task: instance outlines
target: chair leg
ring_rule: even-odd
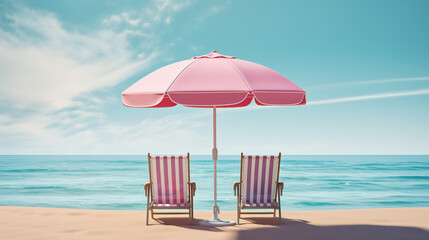
[[[279,191],[278,198],[278,203],[279,217],[279,225],[280,225],[282,221],[281,214],[281,202],[280,197],[280,193]]]
[[[189,217],[191,221],[191,225],[193,225],[193,216],[192,205],[189,210]]]
[[[148,225],[149,217],[149,211],[150,211],[147,207],[147,212],[146,221],[146,225]]]
[[[189,214],[190,212],[191,225],[195,224],[194,223],[193,218],[194,218],[193,213],[194,213],[193,208],[193,193],[191,193],[190,198],[190,205]]]
[[[150,197],[150,192],[147,196],[147,207],[146,214],[147,212],[146,217],[146,225],[149,225],[149,211],[151,210],[150,207],[150,199],[149,201]]]
[[[240,200],[241,202],[240,195],[240,190],[239,193],[237,196],[237,225],[239,225],[240,213]]]
[[[274,209],[273,216],[274,217],[276,217],[276,209]]]

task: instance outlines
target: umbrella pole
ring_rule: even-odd
[[[214,219],[218,219],[218,215],[220,211],[218,206],[217,203],[217,163],[218,151],[216,145],[216,108],[214,105],[213,110],[213,144],[214,144],[212,152],[212,156],[214,167],[214,200],[213,213],[213,217]]]
[[[213,215],[213,219],[203,221],[199,223],[200,225],[207,226],[228,226],[235,225],[235,221],[226,220],[222,220],[217,217],[220,212],[219,208],[217,204],[217,165],[218,151],[216,145],[216,108],[214,105],[213,110],[213,142],[214,146],[212,151],[212,155],[214,166],[214,196]]]

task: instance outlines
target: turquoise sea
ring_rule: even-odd
[[[416,156],[282,156],[280,178],[285,184],[285,190],[282,200],[282,207],[286,210],[343,209],[413,207],[429,207],[429,156]],[[95,209],[111,209],[144,210],[146,201],[143,188],[144,183],[148,181],[148,164],[146,155],[138,156],[31,156],[0,156],[0,206],[26,206]],[[211,210],[213,202],[213,163],[210,156],[191,156],[191,180],[197,183],[195,206],[196,210]],[[240,156],[219,156],[218,167],[218,197],[221,210],[235,210],[236,200],[233,194],[233,182],[239,180]]]

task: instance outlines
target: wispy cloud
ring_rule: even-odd
[[[198,25],[201,26],[201,24],[214,15],[215,15],[224,10],[230,7],[231,3],[230,1],[225,1],[219,2],[221,1],[217,2],[216,3],[216,4],[209,6],[206,12],[204,12],[198,15],[197,16],[198,21],[194,22]]]
[[[140,37],[145,46],[155,46],[160,45],[154,36],[155,32],[151,32],[149,37],[144,31],[128,28],[120,28],[104,26],[89,32],[83,32],[66,28],[53,13],[29,8],[22,5],[17,6],[13,5],[0,19],[0,108],[1,112],[0,119],[0,153],[7,153],[92,153],[101,153],[114,146],[106,142],[107,138],[121,146],[120,141],[128,139],[128,144],[122,144],[124,151],[141,147],[141,139],[149,139],[142,136],[148,136],[147,127],[155,135],[169,135],[173,140],[178,134],[186,138],[184,131],[192,135],[192,127],[178,121],[173,125],[165,123],[170,119],[151,120],[150,125],[147,119],[131,127],[110,123],[101,107],[112,98],[107,96],[100,97],[98,93],[109,89],[155,63],[163,53],[159,47],[130,47],[129,36]],[[110,17],[110,21],[123,21],[131,27],[141,24],[140,19],[125,13],[121,13],[116,16]],[[187,119],[194,126],[199,126],[198,121]],[[174,5],[172,11],[178,11],[182,5]],[[142,133],[137,137],[134,133]],[[144,130],[137,129],[144,126]],[[170,5],[163,8],[168,9]]]
[[[132,26],[138,26],[141,21],[141,18],[132,18],[129,13],[125,12],[120,13],[122,14],[115,14],[103,20],[103,23],[108,24],[117,24],[123,22],[124,22]]]
[[[153,7],[149,8],[146,9],[146,12],[151,19],[158,22],[163,20],[167,22],[167,18],[168,20],[168,24],[171,20],[171,18],[173,14],[189,6],[192,2],[193,1],[187,0],[182,1],[168,0],[155,0],[153,4]]]
[[[29,108],[33,109],[37,106],[45,110],[56,110],[76,106],[79,97],[82,93],[94,91],[104,88],[113,86],[126,79],[138,71],[149,66],[149,62],[160,53],[156,51],[148,52],[146,59],[139,59],[129,50],[126,35],[103,29],[90,34],[85,34],[65,29],[55,16],[51,14],[23,7],[5,16],[10,23],[6,25],[1,25],[0,33],[0,64],[1,79],[0,98],[4,104],[20,108]]]
[[[314,105],[331,104],[338,103],[351,102],[368,100],[379,99],[390,98],[408,96],[422,95],[429,94],[429,89],[424,89],[420,90],[409,91],[397,92],[392,92],[375,94],[358,96],[351,97],[337,98],[322,100],[310,101],[306,104],[308,105]]]
[[[129,12],[123,12],[119,14],[114,14],[107,17],[102,21],[104,24],[111,25],[115,25],[122,28],[122,22],[129,26],[139,28],[146,28],[158,26],[158,25],[163,23],[170,24],[175,14],[180,11],[191,5],[193,1],[187,0],[178,1],[168,0],[155,0],[153,1],[149,1],[146,7],[137,11],[133,10]]]
[[[198,150],[197,142],[201,142],[200,128],[207,123],[206,119],[194,115],[180,114],[174,114],[159,118],[147,118],[131,124],[127,123],[120,124],[105,121],[104,116],[90,115],[86,110],[73,117],[68,111],[63,118],[53,115],[32,115],[33,118],[11,119],[7,116],[0,116],[0,132],[2,136],[0,140],[0,153],[5,154],[140,154],[148,151],[160,153],[176,153],[191,149]],[[55,122],[62,125],[54,127],[50,126],[55,118],[62,120]],[[90,124],[89,128],[84,124]],[[16,144],[7,144],[12,142]]]
[[[427,77],[422,77],[402,78],[392,78],[388,79],[368,80],[362,81],[346,82],[342,82],[326,84],[315,86],[313,87],[316,88],[322,88],[337,87],[344,86],[365,85],[375,84],[392,83],[410,82],[417,81],[427,81],[429,80],[429,76],[425,76]]]

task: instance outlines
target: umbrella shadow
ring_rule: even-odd
[[[255,239],[259,240],[264,239],[295,239],[330,240],[383,240],[387,239],[392,240],[414,240],[429,239],[429,233],[427,230],[415,227],[391,226],[369,225],[338,225],[322,226],[312,225],[307,221],[299,219],[282,219],[282,223],[278,225],[278,219],[273,220],[273,218],[244,218],[248,221],[243,223],[243,225],[248,224],[270,225],[270,227],[264,226],[259,228],[238,230],[236,234],[236,240],[250,240]]]

